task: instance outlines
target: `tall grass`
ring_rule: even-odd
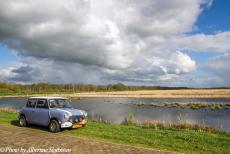
[[[18,113],[19,111],[14,109],[8,108],[0,108],[0,112],[14,113]]]
[[[186,121],[181,115],[177,117],[177,122],[169,123],[170,122],[158,121],[149,121],[147,120],[143,122],[138,122],[134,117],[133,113],[129,112],[128,114],[121,123],[121,125],[138,126],[146,128],[163,129],[186,129],[199,131],[212,132],[223,132],[223,131],[216,127],[211,126],[203,124],[193,124]]]

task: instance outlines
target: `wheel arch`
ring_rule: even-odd
[[[19,119],[20,117],[24,117],[27,122],[27,118],[25,114],[24,113],[20,113],[19,115]]]
[[[60,125],[60,120],[59,122],[58,118],[54,117],[51,117],[49,121],[49,125],[51,121],[54,120],[56,120]]]
[[[20,113],[19,115],[20,117],[23,116],[25,117],[25,114],[24,113]]]

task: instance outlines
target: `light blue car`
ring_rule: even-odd
[[[62,97],[32,97],[28,99],[26,106],[24,106],[21,110],[19,114],[19,125],[23,127],[27,126],[30,124],[34,124],[44,126],[48,126],[51,132],[58,132],[63,128],[78,128],[84,126],[87,122],[87,113],[83,110],[75,109],[71,107],[70,102],[71,101],[66,98]]]

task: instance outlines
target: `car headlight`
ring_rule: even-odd
[[[65,119],[69,119],[70,117],[70,115],[68,113],[64,113],[64,117]]]

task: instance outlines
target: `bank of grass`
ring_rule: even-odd
[[[67,130],[60,132],[63,134],[67,134],[75,136],[81,136],[91,138],[99,139],[118,143],[127,144],[145,147],[163,150],[175,151],[185,153],[230,153],[230,132],[210,131],[211,130],[204,131],[200,129],[195,130],[191,129],[184,129],[173,127],[168,127],[157,125],[152,125],[148,124],[138,125],[129,121],[133,118],[128,117],[125,123],[121,125],[95,121],[91,121],[83,128],[72,130]],[[18,116],[18,113],[12,110],[4,109],[0,109],[0,123],[5,124],[10,124],[16,121]]]
[[[0,108],[0,123],[7,124],[11,124],[11,121],[19,119],[18,118],[18,111],[10,109],[4,108]]]
[[[85,128],[77,130],[65,131],[62,133],[69,134],[79,136],[85,136],[93,138],[98,138],[100,139],[113,141],[117,143],[122,143],[147,147],[157,149],[181,152],[184,153],[230,153],[230,134],[221,132],[215,133],[202,131],[198,131],[186,129],[164,128],[164,127],[156,129],[152,127],[131,125],[119,125],[104,123],[99,123],[94,121],[90,121],[88,125]]]

